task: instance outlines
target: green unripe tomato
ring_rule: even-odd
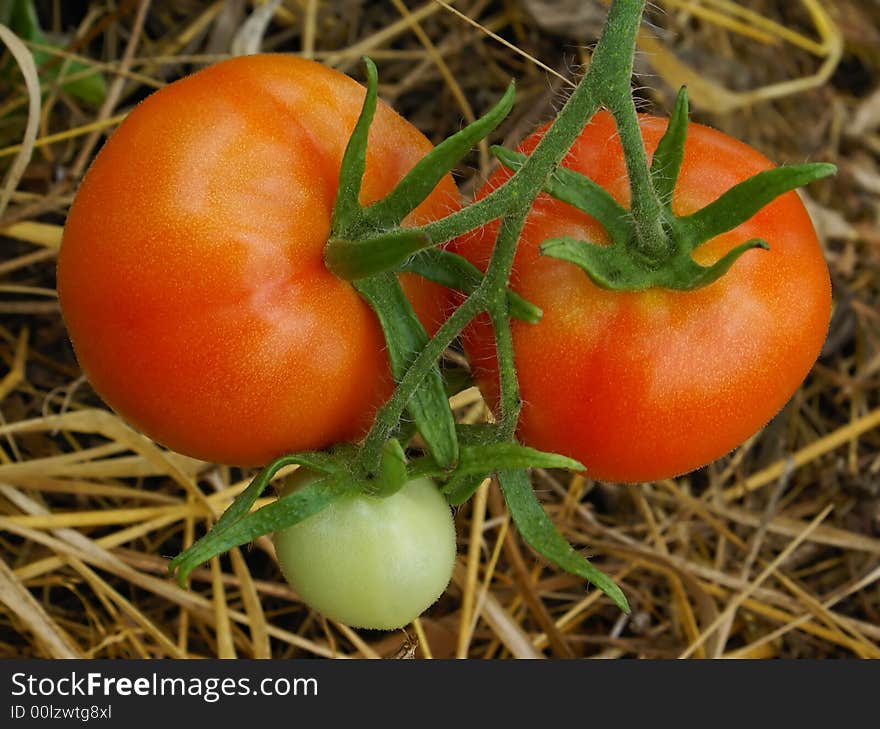
[[[307,604],[327,617],[354,627],[389,630],[403,627],[417,617],[440,597],[451,579],[456,552],[456,535],[450,508],[432,480],[421,478],[409,482],[393,495],[384,498],[359,494],[345,496],[308,519],[275,533],[274,542],[281,570],[291,586]],[[314,475],[291,479],[301,485]]]

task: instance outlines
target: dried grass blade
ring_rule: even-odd
[[[5,25],[0,24],[0,38],[5,44],[18,64],[24,78],[28,96],[28,114],[23,142],[9,170],[3,187],[0,191],[0,218],[1,218],[24,172],[30,161],[39,126],[41,106],[41,99],[39,78],[32,54],[20,39]]]
[[[0,559],[0,600],[36,637],[42,644],[51,658],[84,658],[83,654],[68,634],[52,620],[43,607],[30,593],[3,559]]]

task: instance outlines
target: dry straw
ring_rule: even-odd
[[[456,515],[461,548],[453,582],[445,596],[408,630],[385,634],[355,631],[311,613],[281,579],[267,538],[195,570],[185,590],[166,577],[167,558],[199,536],[245,486],[251,474],[171,454],[140,435],[102,406],[76,367],[53,296],[54,262],[71,196],[94,151],[140,97],[200,65],[226,57],[253,4],[195,1],[172,5],[126,1],[111,10],[102,2],[75,16],[54,3],[45,25],[75,31],[65,47],[40,47],[67,70],[73,61],[94,65],[108,79],[108,95],[99,109],[89,108],[33,66],[26,48],[3,27],[0,36],[24,75],[2,78],[0,157],[4,177],[0,213],[0,657],[544,657],[880,657],[880,237],[873,222],[880,218],[880,103],[868,93],[878,83],[880,8],[853,0],[785,2],[778,0],[659,0],[641,40],[643,103],[667,104],[671,88],[687,81],[697,117],[757,146],[781,162],[823,158],[841,167],[839,179],[812,187],[809,194],[834,278],[836,307],[826,352],[793,401],[761,434],[721,461],[689,477],[632,487],[596,483],[565,473],[534,473],[534,484],[546,508],[569,539],[623,585],[635,610],[624,617],[602,595],[538,559],[516,536],[495,485],[487,481]],[[356,4],[301,0],[272,5],[270,21],[258,43],[263,49],[302,53],[356,75],[364,52],[379,62],[382,96],[436,140],[483,112],[515,75],[520,103],[493,141],[513,143],[559,104],[559,89],[573,79],[572,62],[586,63],[598,29],[585,20],[578,38],[564,39],[543,29],[553,8],[529,16],[520,3],[471,0]],[[472,388],[452,399],[459,420],[471,422],[488,416],[478,392]],[[484,150],[476,152],[458,179],[468,191],[492,163]],[[447,366],[461,367],[461,356],[451,351]],[[846,68],[839,64],[845,46],[853,52]],[[851,120],[857,120],[861,134],[846,136]]]

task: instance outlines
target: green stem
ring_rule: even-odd
[[[502,418],[499,424],[498,435],[498,440],[508,440],[513,438],[520,413],[522,404],[516,375],[510,319],[507,315],[499,316],[494,308],[495,314],[492,318],[498,364],[500,387],[500,402]]]
[[[663,202],[657,196],[650,176],[647,158],[636,109],[632,97],[628,96],[627,103],[621,103],[612,108],[612,113],[615,119],[626,165],[631,192],[630,211],[636,238],[632,243],[647,261],[659,263],[668,257],[671,239],[663,224],[665,219],[665,208]]]
[[[663,227],[664,213],[663,201],[659,200],[651,180],[636,108],[631,89],[635,45],[640,25],[632,16],[643,11],[644,2],[631,0],[630,2],[612,2],[604,36],[592,59],[589,76],[598,100],[611,111],[617,127],[628,175],[631,192],[630,207],[636,239],[633,243],[647,261],[661,261],[667,255],[669,237]]]
[[[468,205],[457,211],[445,217],[421,226],[412,228],[413,231],[427,235],[432,245],[438,245],[457,237],[469,231],[474,230],[500,217],[506,213],[511,205],[506,193],[507,182],[480,200]]]
[[[402,331],[383,322],[390,348],[399,346],[395,378],[405,369],[391,397],[379,411],[361,449],[353,446],[330,453],[291,454],[275,461],[260,474],[210,532],[171,562],[183,582],[193,567],[234,546],[301,521],[349,493],[359,490],[386,496],[400,488],[410,476],[419,472],[448,476],[445,493],[453,503],[461,503],[473,493],[484,474],[496,471],[513,519],[528,543],[555,563],[601,587],[623,610],[629,610],[625,598],[615,583],[575,553],[537,502],[525,469],[535,467],[583,469],[582,464],[556,454],[547,454],[517,445],[514,435],[522,404],[514,364],[508,284],[520,233],[536,196],[545,188],[570,147],[604,99],[613,108],[624,108],[623,95],[628,94],[635,35],[644,5],[642,0],[614,0],[593,65],[529,157],[503,186],[472,206],[441,221],[414,230],[415,236],[437,244],[500,217],[501,225],[487,269],[472,292],[423,346],[425,334],[410,307],[396,295],[397,287],[388,288],[369,265],[351,267],[350,273],[363,277],[357,286],[381,316],[384,312],[415,323],[416,332],[407,324]],[[423,401],[418,396],[442,354],[470,321],[487,310],[492,320],[499,364],[502,414],[498,426],[453,426],[454,453],[446,454],[433,451],[409,471],[403,446],[393,437],[406,407]],[[370,115],[375,101],[375,69],[367,63],[372,88],[346,151],[346,179],[333,210],[334,232],[365,225],[358,199]],[[253,513],[249,510],[272,476],[289,461],[324,473],[314,481]],[[402,192],[388,206],[373,208],[374,216],[383,224],[396,219],[401,212]],[[344,267],[345,236],[329,257]],[[419,248],[409,238],[396,248],[408,255]],[[417,408],[421,412],[437,411],[433,404]],[[449,410],[441,386],[440,403]],[[425,437],[426,431],[417,417],[413,417]],[[390,270],[379,274],[394,281]],[[387,239],[372,242],[381,246],[389,243]],[[599,91],[605,84],[611,91]]]
[[[383,446],[396,428],[406,406],[421,381],[431,369],[443,352],[461,332],[468,322],[486,308],[482,285],[462,305],[457,308],[415,358],[407,371],[398,384],[389,400],[378,410],[371,428],[363,444],[362,459],[367,471],[378,468]]]
[[[604,104],[614,113],[618,123],[627,126],[626,139],[622,138],[631,179],[636,179],[633,197],[654,197],[648,176],[647,162],[638,127],[637,115],[630,91],[635,43],[645,0],[616,0],[611,6],[605,28],[588,71],[562,110],[530,157],[531,162],[522,166],[510,179],[483,198],[443,218],[411,230],[428,236],[432,245],[438,245],[512,212],[527,213],[532,202],[593,114]],[[652,204],[643,213],[647,218],[657,220]],[[515,249],[513,245],[509,251],[511,260]],[[498,266],[504,267],[503,257]]]

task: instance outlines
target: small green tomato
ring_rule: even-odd
[[[308,519],[275,533],[274,542],[281,570],[291,586],[307,604],[327,617],[354,627],[389,630],[403,627],[417,617],[440,597],[451,579],[456,552],[456,535],[450,508],[432,480],[421,478],[409,482],[391,496],[383,497],[355,494],[343,497]],[[314,478],[313,474],[292,477],[289,489]]]

